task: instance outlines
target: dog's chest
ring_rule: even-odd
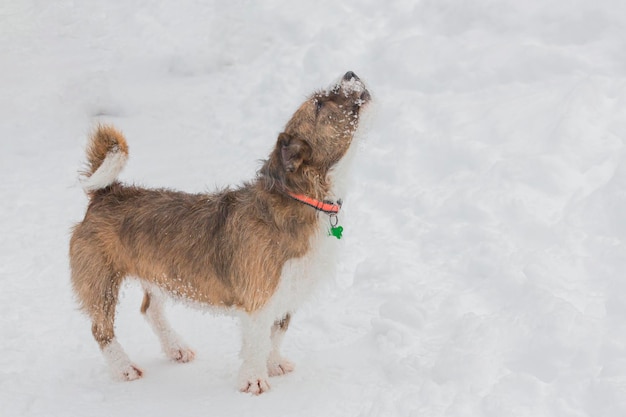
[[[328,234],[329,227],[327,215],[320,215],[318,222],[318,231],[311,237],[309,250],[303,257],[291,259],[286,262],[283,268],[280,281],[271,303],[280,311],[294,311],[307,299],[320,283],[334,275],[336,260],[337,239]]]

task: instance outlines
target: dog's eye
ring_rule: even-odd
[[[317,99],[315,103],[316,105],[316,115],[318,115],[322,108],[324,103],[322,101],[318,100]]]

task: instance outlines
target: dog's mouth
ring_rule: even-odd
[[[358,107],[362,106],[371,100],[371,95],[359,77],[353,71],[348,71],[342,78],[342,79],[338,86],[343,94],[347,98],[351,98]]]
[[[371,95],[360,78],[353,71],[348,71],[343,76],[339,82],[333,84],[332,87],[327,90],[327,94],[344,100],[358,111],[363,106],[371,100]]]

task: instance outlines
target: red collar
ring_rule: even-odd
[[[291,192],[288,191],[287,194],[294,199],[316,209],[316,210],[324,212],[328,214],[338,214],[341,208],[341,200],[338,200],[336,204],[331,202],[321,201],[304,195]]]

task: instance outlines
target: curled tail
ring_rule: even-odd
[[[121,132],[111,126],[105,125],[98,125],[93,133],[91,134],[87,150],[87,169],[82,173],[80,181],[84,190],[89,193],[108,186],[116,180],[118,175],[124,167],[128,157],[128,146],[126,140]]]

